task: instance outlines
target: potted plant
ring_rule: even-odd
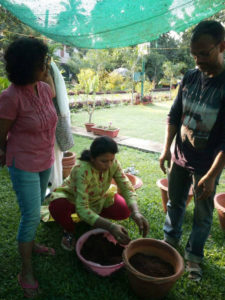
[[[118,134],[120,129],[112,126],[112,122],[110,122],[108,126],[100,126],[102,125],[94,126],[92,127],[91,130],[94,134],[99,135],[104,135],[108,136],[112,138],[117,137]]]
[[[94,112],[95,108],[95,101],[91,102],[87,102],[87,104],[86,108],[89,116],[88,123],[85,123],[85,125],[87,132],[91,132],[93,130],[91,130],[94,125],[95,127],[95,123],[92,122],[92,116]]]
[[[142,98],[142,102],[144,105],[152,103],[152,99],[151,95],[147,95]]]
[[[86,105],[84,105],[84,106],[88,113],[89,117],[88,121],[85,125],[87,131],[91,133],[91,128],[95,125],[92,121],[92,117],[95,109],[96,95],[97,90],[98,92],[99,86],[99,76],[91,69],[81,69],[80,74],[79,72],[78,77],[80,88],[82,88],[83,89],[85,94],[82,96],[86,101]]]

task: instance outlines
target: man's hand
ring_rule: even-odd
[[[165,173],[163,174],[166,174],[165,161],[167,161],[167,165],[168,169],[170,167],[171,157],[171,153],[170,149],[168,150],[164,150],[161,154],[159,160],[161,170]]]
[[[133,212],[131,215],[132,218],[135,222],[139,228],[139,233],[144,237],[146,237],[149,231],[149,224],[148,222],[141,213],[137,212]]]
[[[197,188],[197,200],[203,200],[208,198],[213,192],[215,188],[215,182],[216,178],[214,177],[210,177],[206,175],[205,175],[199,180]]]
[[[117,224],[113,224],[113,227],[112,225],[109,231],[110,231],[110,232],[114,237],[120,244],[127,245],[130,241],[130,240],[127,230],[122,226]]]

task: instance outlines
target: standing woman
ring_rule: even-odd
[[[22,264],[22,269],[18,276],[18,281],[24,292],[24,296],[34,298],[39,292],[39,288],[38,283],[34,276],[31,259],[32,259],[32,252],[43,253],[54,255],[54,249],[39,245],[34,242],[36,230],[40,221],[40,206],[44,199],[52,164],[54,161],[54,140],[57,117],[52,99],[55,95],[52,83],[52,79],[46,70],[46,60],[48,48],[42,41],[32,38],[21,38],[11,43],[6,51],[4,56],[6,65],[6,71],[11,84],[0,96],[0,166],[8,165],[10,175],[17,198],[21,213],[21,218],[17,237],[19,252],[21,256]],[[47,79],[51,86],[41,81]]]

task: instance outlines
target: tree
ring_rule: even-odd
[[[169,82],[170,86],[170,99],[172,98],[171,94],[171,90],[172,86],[174,80],[177,80],[177,77],[180,77],[182,70],[187,67],[186,66],[183,62],[175,64],[174,64],[170,61],[165,61],[163,65],[164,74],[165,80],[166,78]]]
[[[164,61],[166,61],[166,57],[162,54],[155,50],[152,50],[147,58],[146,66],[145,67],[146,71],[146,75],[147,75],[150,81],[155,81],[157,84],[159,81],[163,76],[163,71],[162,66]]]

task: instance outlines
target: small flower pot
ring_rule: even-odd
[[[157,185],[160,189],[162,200],[163,209],[166,214],[167,210],[168,194],[168,179],[166,178],[161,178],[163,179],[159,179],[156,183]],[[187,207],[193,197],[193,193],[192,188],[191,186],[188,197],[186,204]]]
[[[217,210],[218,215],[220,223],[221,228],[224,232],[225,230],[225,193],[218,193],[220,194],[216,194],[214,198],[214,203],[215,207]]]
[[[68,152],[64,152],[64,155],[62,160],[63,172],[63,179],[64,179],[69,176],[72,169],[76,162],[76,154],[74,152],[66,151]]]
[[[183,259],[176,249],[171,246],[163,241],[147,238],[139,238],[141,239],[134,240],[130,242],[123,252],[123,257],[124,263],[128,273],[128,278],[132,289],[139,299],[162,299],[169,291],[175,283],[182,275],[184,271],[184,264]],[[130,258],[138,253],[144,254],[146,255],[155,256],[168,263],[173,267],[173,274],[169,276],[165,277],[153,277],[145,274],[135,269],[130,262]]]
[[[94,125],[95,127],[95,124],[93,123],[85,123],[86,130],[87,132],[91,132],[93,130],[91,130]]]

